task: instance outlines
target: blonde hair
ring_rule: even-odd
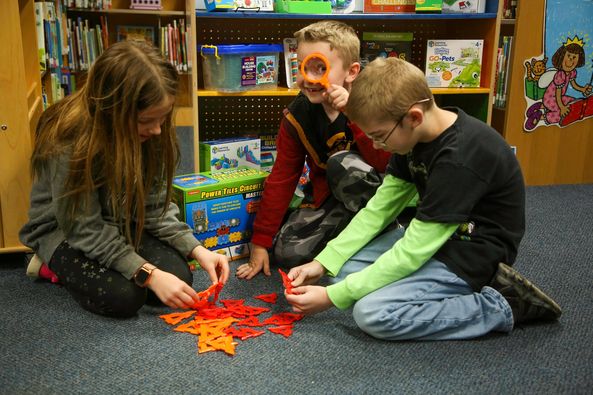
[[[124,41],[112,45],[96,60],[89,71],[85,85],[78,91],[47,109],[37,128],[36,142],[32,158],[32,174],[39,176],[51,160],[64,153],[71,152],[68,174],[65,181],[63,198],[68,199],[67,226],[71,226],[76,216],[86,211],[92,194],[99,188],[105,188],[107,201],[114,216],[127,240],[138,247],[144,224],[146,195],[166,187],[164,213],[170,201],[172,180],[179,160],[179,153],[172,112],[168,114],[159,134],[142,144],[137,129],[139,112],[156,105],[162,105],[167,99],[176,95],[178,86],[178,77],[175,69],[152,45],[139,41]],[[135,232],[131,231],[131,223],[136,223]]]
[[[297,40],[297,45],[303,42],[313,43],[318,42],[326,42],[330,44],[330,48],[336,51],[343,62],[345,71],[354,63],[360,61],[360,41],[354,29],[350,26],[342,22],[334,20],[323,20],[309,25],[294,33],[294,36]]]
[[[370,120],[377,122],[395,121],[399,119],[413,103],[423,99],[433,99],[433,96],[427,84],[424,73],[411,63],[394,57],[388,58],[377,58],[366,66],[354,81],[345,111],[349,119],[355,122],[364,123]],[[434,99],[422,105],[428,110],[432,107]]]

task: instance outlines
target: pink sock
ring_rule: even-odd
[[[58,278],[56,274],[52,271],[49,268],[45,263],[43,263],[40,268],[39,273],[39,277],[42,278],[49,280],[53,283],[58,283]]]

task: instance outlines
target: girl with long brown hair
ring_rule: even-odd
[[[155,304],[161,302],[173,308],[184,308],[192,305],[198,295],[191,286],[194,279],[186,261],[193,258],[205,269],[212,283],[227,281],[229,270],[227,258],[206,249],[195,239],[190,228],[177,219],[178,208],[171,200],[172,181],[179,158],[179,153],[173,118],[173,108],[178,86],[176,70],[151,45],[138,41],[125,41],[110,46],[95,62],[89,71],[86,83],[81,89],[52,106],[44,112],[37,128],[32,164],[34,178],[28,222],[20,232],[21,241],[35,252],[35,258],[54,274],[82,307],[98,314],[121,317],[134,315],[146,303]]]

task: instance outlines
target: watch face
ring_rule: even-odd
[[[143,267],[138,271],[138,272],[135,277],[135,280],[136,284],[140,286],[144,286],[148,280],[150,275],[150,271],[149,271]]]

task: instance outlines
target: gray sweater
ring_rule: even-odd
[[[69,155],[65,154],[50,163],[34,182],[31,194],[31,205],[29,211],[29,221],[24,225],[19,234],[21,242],[33,250],[44,262],[48,263],[57,247],[66,239],[71,247],[82,252],[89,258],[97,261],[104,266],[120,272],[124,277],[131,279],[136,271],[147,261],[135,252],[133,246],[127,243],[112,214],[106,196],[105,189],[101,188],[91,195],[87,211],[77,216],[68,234],[64,232],[67,207],[67,200],[61,197],[69,169]],[[179,209],[174,203],[170,203],[165,215],[161,216],[165,195],[154,191],[147,196],[145,208],[145,230],[174,248],[183,256],[188,256],[194,248],[200,245],[187,224],[178,220]]]

